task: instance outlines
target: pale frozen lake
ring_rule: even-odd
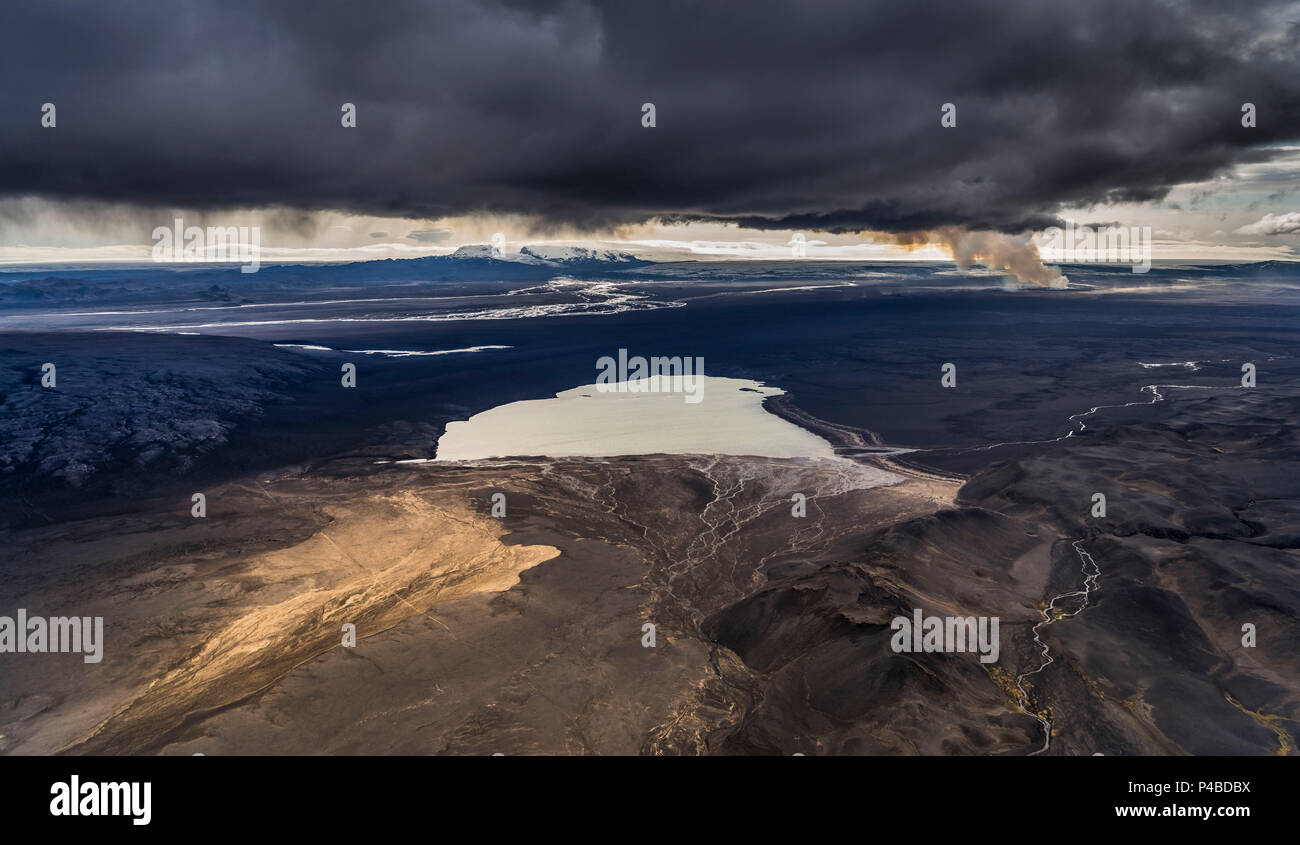
[[[554,398],[512,402],[449,424],[437,445],[437,461],[460,461],[512,456],[601,457],[654,454],[709,455],[740,455],[779,458],[836,458],[829,442],[762,409],[763,398],[784,394],[783,390],[746,379],[700,376],[699,402],[690,403],[682,392],[602,392],[593,384],[559,392]],[[650,380],[627,381],[627,385],[639,387]]]

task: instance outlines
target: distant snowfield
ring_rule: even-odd
[[[653,454],[710,455],[739,455],[778,458],[836,458],[829,442],[762,409],[764,397],[782,395],[784,391],[751,380],[701,376],[697,392],[701,401],[690,403],[682,392],[602,392],[593,384],[560,392],[552,399],[515,401],[449,424],[438,442],[436,462],[461,461],[513,456],[600,457]],[[629,387],[643,387],[649,379],[626,382]]]

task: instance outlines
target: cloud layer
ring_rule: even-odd
[[[1257,222],[1240,227],[1236,231],[1243,234],[1276,235],[1300,233],[1300,212],[1290,212],[1276,215],[1271,213],[1266,214]]]
[[[429,219],[474,213],[521,214],[549,223],[599,228],[653,218],[731,220],[753,227],[914,232],[954,227],[1018,232],[1049,225],[1061,206],[1160,198],[1174,184],[1206,178],[1234,164],[1265,160],[1267,145],[1300,138],[1299,26],[1295,4],[1099,0],[1084,7],[1004,0],[703,3],[668,0],[649,2],[290,2],[44,2],[6,2],[0,17],[8,48],[0,56],[0,196],[36,195],[206,209],[268,205]],[[57,128],[41,128],[41,103],[57,106]],[[344,102],[357,105],[357,128],[340,126]],[[956,128],[939,125],[943,103],[956,104]],[[1257,127],[1241,126],[1241,106],[1256,104]],[[641,126],[644,102],[656,104],[656,128]]]

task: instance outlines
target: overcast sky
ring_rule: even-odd
[[[989,230],[1022,236],[1069,219],[1151,226],[1167,255],[1294,256],[1300,246],[1300,4],[1098,0],[1085,4],[999,0],[655,2],[251,2],[224,0],[78,2],[7,0],[0,7],[0,260],[48,256],[109,257],[149,243],[151,230],[180,214],[193,224],[261,225],[266,246],[331,255],[430,254],[503,232],[511,244],[534,239],[599,240],[709,254],[757,255],[802,231],[828,257],[891,253],[890,240],[938,242],[937,231]],[[342,104],[356,104],[356,127],[342,126]],[[944,103],[955,105],[956,126],[940,125]],[[1255,127],[1242,126],[1242,104],[1255,104]],[[55,105],[55,127],[41,125],[44,103]],[[644,103],[654,103],[655,127],[643,126]]]

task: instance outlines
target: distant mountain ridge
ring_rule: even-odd
[[[588,276],[654,264],[624,252],[564,246],[525,246],[517,252],[501,252],[491,244],[464,245],[449,255],[396,259],[382,259],[336,264],[263,265],[259,273],[241,274],[238,264],[228,266],[160,264],[155,268],[68,270],[53,274],[45,270],[35,277],[24,279],[12,272],[0,277],[0,305],[27,306],[146,297],[164,284],[172,295],[182,291],[200,299],[237,303],[245,301],[238,291],[276,287],[300,289],[322,286],[422,282],[503,281],[543,281],[561,275]]]
[[[652,263],[627,253],[610,250],[597,250],[584,247],[566,246],[525,246],[515,253],[505,252],[490,244],[464,245],[444,258],[461,260],[474,259],[485,259],[504,262],[566,266],[596,264],[614,264],[624,266],[641,265]]]
[[[688,283],[696,278],[709,281],[784,280],[875,278],[883,271],[899,275],[896,283],[903,286],[940,270],[950,277],[953,264],[942,262],[842,262],[689,260],[664,262],[649,260],[616,250],[554,245],[527,245],[516,251],[503,251],[493,244],[471,244],[446,255],[313,264],[263,264],[258,273],[242,274],[238,265],[163,263],[148,266],[75,268],[32,267],[28,276],[21,267],[0,268],[0,309],[18,310],[85,303],[192,302],[236,305],[264,301],[282,291],[301,292],[391,286],[411,293],[421,286],[445,283],[542,283],[562,277],[584,280],[634,281],[652,278]],[[1189,272],[1204,281],[1232,285],[1270,284],[1288,288],[1300,287],[1300,261],[1269,260],[1260,262],[1207,263],[1157,262],[1146,275],[1133,276],[1127,267],[1112,265],[1061,265],[1081,287],[1141,281],[1145,285],[1180,284]]]

